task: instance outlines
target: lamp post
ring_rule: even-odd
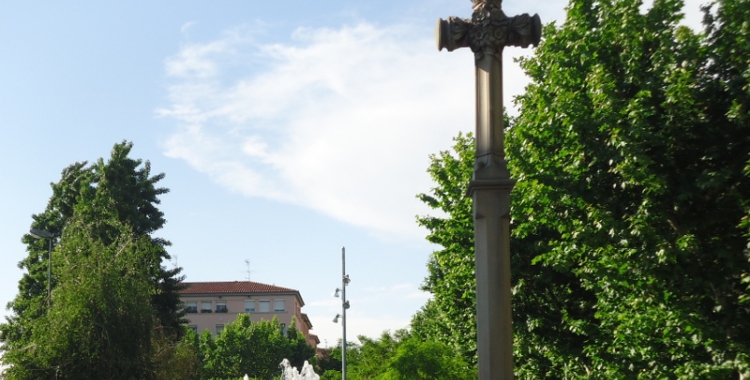
[[[51,298],[51,261],[52,239],[54,236],[50,233],[44,230],[39,229],[31,228],[30,233],[34,238],[41,239],[48,239],[48,274],[47,278],[48,282],[47,287],[47,293],[48,307],[50,306]]]
[[[342,326],[342,380],[346,380],[346,310],[350,307],[349,303],[346,299],[346,286],[350,283],[350,279],[345,270],[345,248],[342,247],[342,288],[336,288],[333,297],[339,297],[339,292],[341,292],[342,304],[342,314],[337,314],[333,321],[334,323],[338,323],[338,319],[341,318]]]

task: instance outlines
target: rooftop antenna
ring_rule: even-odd
[[[246,274],[247,272],[246,278],[249,283],[250,281],[250,275],[252,271],[250,269],[250,261],[251,260],[247,259],[245,261],[247,267]]]

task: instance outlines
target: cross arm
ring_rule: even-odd
[[[479,2],[475,7],[472,19],[465,19],[457,17],[450,17],[446,20],[439,19],[436,28],[436,40],[439,51],[445,48],[449,51],[464,47],[470,47],[478,59],[485,54],[498,56],[505,46],[513,46],[526,47],[530,45],[537,46],[541,38],[541,21],[539,15],[530,16],[526,14],[511,17],[507,17],[501,9],[498,3]]]

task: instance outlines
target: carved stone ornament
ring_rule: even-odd
[[[541,37],[541,21],[538,14],[531,16],[524,14],[512,17],[506,17],[500,6],[500,1],[474,0],[474,10],[471,20],[457,17],[450,17],[446,20],[440,19],[436,29],[436,37],[439,51],[445,48],[450,51],[463,47],[470,47],[475,54],[475,58],[479,60],[485,55],[495,56],[499,58],[504,46],[517,46],[525,48],[530,45],[537,46]]]

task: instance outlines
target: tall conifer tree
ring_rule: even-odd
[[[137,253],[141,271],[147,278],[150,290],[147,295],[155,328],[172,335],[175,340],[181,335],[182,309],[178,292],[182,279],[179,268],[167,269],[161,264],[170,257],[166,250],[170,242],[152,235],[166,223],[163,214],[157,207],[160,195],[167,193],[169,189],[156,187],[165,174],[151,175],[150,163],[128,157],[133,143],[123,142],[114,145],[110,158],[106,161],[100,158],[93,166],[83,162],[71,165],[64,169],[60,181],[51,185],[53,194],[44,212],[32,216],[32,227],[50,232],[54,237],[53,265],[70,259],[70,250],[66,248],[68,231],[74,225],[85,225],[92,243],[100,244],[105,253],[112,245],[127,239],[134,239],[139,242]],[[18,264],[25,272],[19,284],[19,294],[8,306],[13,313],[4,324],[0,325],[2,348],[7,353],[2,361],[18,368],[19,363],[12,361],[19,357],[16,353],[24,352],[37,343],[33,340],[40,335],[35,329],[38,320],[48,314],[47,283],[47,242],[35,239],[30,235],[25,235],[22,241],[27,244],[28,256]],[[57,292],[62,273],[54,272],[52,278],[53,295]]]

